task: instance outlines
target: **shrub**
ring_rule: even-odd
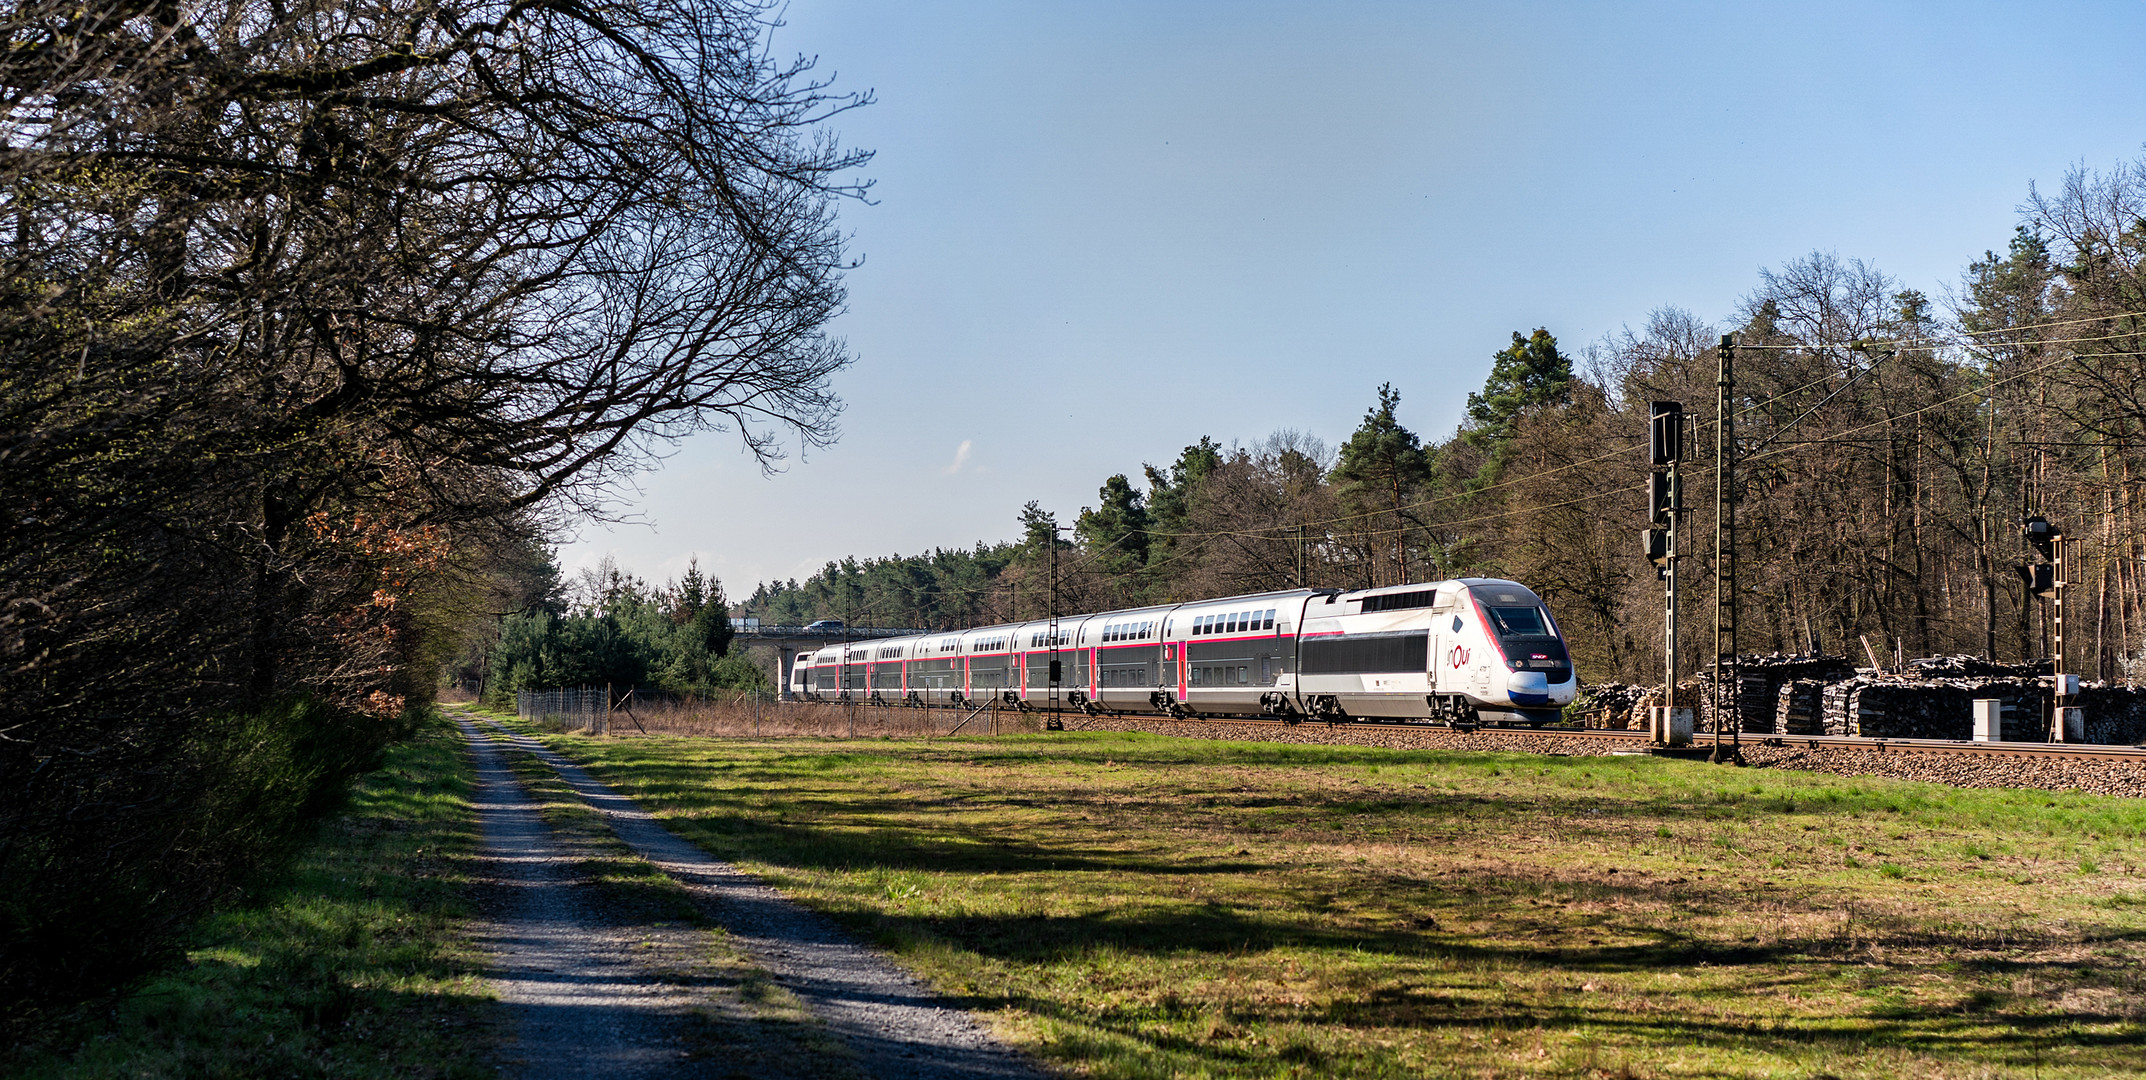
[[[0,854],[0,992],[11,1024],[31,1022],[49,1010],[122,983],[167,958],[178,931],[259,873],[279,866],[322,818],[339,804],[350,778],[374,767],[388,744],[414,730],[415,713],[383,719],[330,708],[314,698],[296,698],[252,713],[214,717],[199,723],[160,759],[135,758],[130,776],[98,775],[73,795],[71,812],[17,822]]]

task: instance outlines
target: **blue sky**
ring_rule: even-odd
[[[2071,166],[2105,167],[2146,153],[2146,6],[2134,4],[1572,4],[956,3],[793,0],[774,39],[778,53],[814,55],[839,89],[872,90],[879,101],[835,122],[843,142],[873,150],[874,204],[842,207],[861,267],[849,276],[850,309],[834,326],[858,359],[836,382],[847,404],[841,440],[766,477],[722,434],[683,442],[615,506],[635,524],[584,527],[560,552],[570,570],[606,556],[660,583],[696,556],[737,598],[762,579],[804,577],[829,560],[1011,538],[1020,505],[1034,498],[1069,522],[1108,475],[1166,462],[1202,435],[1249,443],[1283,427],[1343,440],[1387,380],[1402,392],[1401,419],[1429,439],[1448,434],[1510,333],[1546,326],[1571,351],[1669,304],[1723,319],[1763,269],[1817,249],[1868,260],[1912,286],[1940,296],[1984,249],[2003,249],[2031,182],[2053,187]]]

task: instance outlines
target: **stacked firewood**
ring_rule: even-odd
[[[2052,674],[2053,662],[2046,660],[2017,663],[1998,662],[1971,655],[1954,655],[1912,659],[1907,664],[1914,674],[1927,679],[1947,678],[1996,679],[2029,679]]]
[[[2085,742],[2113,745],[2133,745],[2146,743],[2146,690],[2090,683],[2073,703],[2085,709]]]
[[[1774,732],[1789,735],[1826,735],[1824,724],[1824,692],[1828,682],[1813,678],[1798,678],[1782,684],[1776,692]]]
[[[1651,688],[1631,684],[1608,683],[1582,686],[1580,701],[1587,728],[1621,730],[1645,727],[1645,715],[1643,711],[1634,716],[1634,708],[1641,698],[1650,693]]]
[[[1973,738],[1973,700],[2000,700],[2002,741],[2048,741],[2053,690],[2049,662],[1997,663],[1970,656],[1931,657],[1909,661],[1903,671],[1854,668],[1842,657],[1773,656],[1740,658],[1736,698],[1744,733],[1964,740]],[[2089,683],[2071,703],[2085,709],[2085,742],[2099,744],[2146,744],[2146,689]],[[1659,704],[1660,687],[1608,684],[1586,690],[1597,705],[1588,722],[1589,727],[1644,729],[1650,707]],[[1695,731],[1702,734],[1717,728],[1710,673],[1702,672],[1679,686],[1677,701],[1697,708]]]

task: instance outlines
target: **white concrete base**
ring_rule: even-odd
[[[1650,709],[1649,730],[1655,743],[1668,746],[1683,746],[1691,743],[1694,726],[1694,710],[1690,707],[1655,706]]]

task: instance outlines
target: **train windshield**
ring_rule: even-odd
[[[1501,638],[1524,637],[1549,637],[1551,633],[1543,611],[1538,607],[1489,607],[1488,613]]]

